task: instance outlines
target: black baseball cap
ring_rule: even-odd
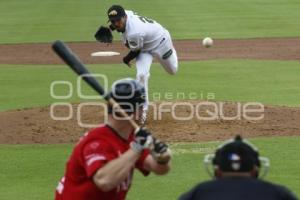
[[[260,167],[260,163],[258,150],[257,149],[254,145],[247,141],[242,139],[241,135],[237,135],[233,140],[230,140],[226,142],[217,149],[213,162],[213,164],[218,166],[221,171],[226,172],[248,172],[252,171],[255,166]]]
[[[112,6],[108,9],[107,14],[110,22],[111,21],[118,20],[126,15],[125,11],[123,7],[119,5],[114,5]]]

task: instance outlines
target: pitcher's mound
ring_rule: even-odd
[[[154,135],[163,140],[170,142],[199,142],[213,140],[221,140],[231,137],[236,134],[240,134],[247,137],[267,136],[300,135],[300,108],[281,107],[269,106],[264,107],[264,112],[253,113],[249,115],[249,120],[239,109],[245,104],[235,103],[230,103],[214,102],[220,111],[215,111],[213,106],[205,105],[198,101],[185,101],[186,106],[178,106],[174,106],[175,101],[172,105],[167,105],[163,107],[165,112],[157,109],[161,103],[155,103],[156,107],[151,107],[148,118],[147,127],[152,131]],[[5,112],[0,113],[0,143],[5,144],[43,143],[72,143],[77,141],[89,128],[83,128],[78,125],[79,120],[82,125],[96,125],[102,123],[104,116],[103,110],[95,106],[90,106],[82,107],[80,121],[77,117],[78,105],[73,105],[73,116],[70,120],[62,121],[51,120],[49,107],[18,110]],[[67,117],[69,110],[64,106],[54,110],[54,116],[59,117]],[[263,113],[263,119],[259,120],[254,120],[250,117],[260,117]],[[173,107],[173,112],[168,111]],[[218,116],[213,115],[218,112]]]

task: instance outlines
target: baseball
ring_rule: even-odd
[[[202,41],[202,45],[208,48],[209,46],[210,48],[213,44],[213,42],[212,38],[208,37],[204,38]]]

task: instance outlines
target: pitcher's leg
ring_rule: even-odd
[[[168,31],[166,30],[164,42],[159,45],[157,49],[155,49],[153,53],[165,70],[167,72],[172,75],[176,73],[178,69],[178,60],[177,53],[173,45],[171,36],[170,35]]]
[[[164,59],[163,55],[162,57],[158,59],[161,65],[162,65],[166,72],[167,72],[172,75],[176,74],[176,73],[178,69],[178,62],[177,53],[174,47],[168,51],[172,53],[167,59]]]
[[[149,101],[148,86],[148,82],[150,75],[150,68],[153,60],[153,56],[149,53],[142,53],[144,52],[140,53],[136,60],[136,67],[137,71],[136,78],[145,88],[146,98],[146,103],[143,108],[142,120],[140,120],[140,125],[141,125],[146,122],[148,107]]]

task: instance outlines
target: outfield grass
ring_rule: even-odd
[[[300,6],[299,1],[295,0],[228,0],[224,1],[216,0],[204,0],[200,1],[196,0],[183,1],[179,0],[166,1],[154,0],[150,1],[142,0],[118,0],[113,3],[124,5],[125,8],[134,10],[146,16],[151,17],[167,27],[176,39],[181,39],[202,38],[206,36],[210,36],[214,38],[242,38],[265,37],[289,37],[300,36]],[[42,0],[44,1],[30,0],[23,1],[15,0],[2,0],[0,4],[0,43],[46,42],[51,42],[57,39],[68,41],[94,41],[93,35],[97,28],[101,24],[106,24],[106,10],[113,2],[101,0],[80,1],[66,0]]]
[[[53,199],[53,195],[56,187],[59,175],[63,175],[64,164],[71,151],[71,145],[0,145],[0,163],[1,169],[0,178],[1,182],[0,193],[0,200],[26,199],[31,200]]]
[[[157,64],[153,65],[151,70],[150,87],[150,98],[155,97],[155,100],[166,98],[171,94],[175,99],[178,93],[185,92],[185,98],[190,99],[189,95],[195,93],[198,98],[206,98],[209,93],[214,93],[216,100],[237,101],[257,101],[268,104],[278,105],[299,106],[300,92],[300,83],[298,75],[300,73],[299,62],[281,61],[260,61],[238,60],[221,60],[219,61],[181,62],[178,73],[174,76],[169,75]],[[45,106],[57,101],[51,98],[50,93],[50,87],[52,81],[59,80],[64,80],[69,81],[73,84],[74,94],[70,101],[75,102],[81,101],[77,96],[76,87],[76,80],[77,76],[66,66],[22,66],[0,65],[0,101],[3,102],[0,106],[0,111],[19,108],[41,106]],[[123,65],[94,65],[89,67],[93,73],[101,73],[107,75],[110,86],[113,81],[119,78],[130,77],[135,77],[135,69],[128,68]],[[67,93],[66,87],[57,86],[54,93],[63,95]],[[88,86],[83,88],[84,94],[92,94],[91,90]]]
[[[1,168],[0,179],[1,184],[0,191],[0,200],[6,200],[17,199],[30,200],[34,199],[43,200],[53,199],[54,190],[64,171],[65,164],[72,149],[73,145],[67,144],[62,145],[0,145],[0,164]],[[144,178],[137,171],[127,200],[175,199],[183,192],[187,190],[200,181],[208,180],[209,178],[205,172],[202,163],[203,156],[208,153],[212,153],[220,142],[211,142],[208,143],[174,144],[170,146],[174,152],[173,167],[171,173],[164,177],[158,177],[154,175]],[[271,161],[271,169],[266,179],[288,186],[300,196],[300,190],[298,186],[300,185],[299,170],[300,161],[298,157],[300,137],[276,137],[272,138],[262,138],[251,140],[260,148],[261,155],[269,157]]]

